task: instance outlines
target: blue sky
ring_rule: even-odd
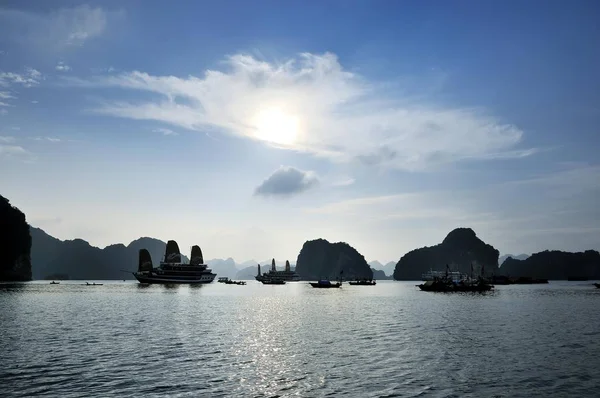
[[[238,261],[273,257],[294,260],[304,241],[320,237],[350,243],[370,260],[395,261],[411,249],[437,243],[453,228],[466,226],[504,253],[529,253],[546,249],[581,250],[599,247],[600,164],[598,160],[600,113],[600,33],[596,22],[600,7],[597,2],[527,1],[443,1],[211,2],[181,1],[5,2],[0,6],[0,193],[25,212],[30,223],[61,239],[82,238],[99,247],[144,236],[178,240],[183,248],[199,243],[208,257],[233,257]]]

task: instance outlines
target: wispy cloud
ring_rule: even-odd
[[[16,97],[10,93],[11,92],[5,91],[0,91],[0,99],[6,100],[9,99],[13,99]]]
[[[0,136],[0,142],[3,143],[11,143],[15,141],[15,138],[11,136]]]
[[[170,129],[166,128],[157,128],[153,130],[153,132],[158,133],[160,133],[166,136],[174,136],[179,135],[178,133]]]
[[[143,120],[154,120],[194,130],[216,127],[228,133],[264,141],[276,146],[310,153],[339,161],[359,161],[368,164],[415,170],[465,159],[484,159],[504,157],[520,157],[532,155],[535,150],[516,148],[524,134],[519,128],[502,122],[478,109],[442,107],[422,100],[393,96],[365,78],[344,69],[334,54],[304,54],[283,63],[270,63],[240,54],[227,58],[225,70],[209,70],[201,77],[154,76],[138,71],[110,76],[99,76],[87,81],[70,79],[71,83],[86,87],[109,86],[161,94],[163,99],[139,103],[112,101],[99,108],[98,112],[121,117]]]
[[[39,84],[41,79],[43,78],[42,74],[37,70],[29,67],[25,68],[23,73],[5,72],[0,72],[0,87],[8,87],[13,84],[21,85],[25,87],[31,87]],[[10,96],[5,98],[15,98]]]
[[[305,191],[317,185],[319,181],[313,172],[300,170],[293,167],[282,166],[261,183],[255,190],[255,195],[264,196],[269,196],[288,197]]]
[[[63,72],[67,72],[71,70],[71,67],[65,63],[64,62],[60,62],[56,65],[55,69],[58,71]]]
[[[0,106],[8,107],[9,106],[13,106],[9,104],[4,102],[0,101]]]
[[[23,158],[30,157],[31,154],[26,150],[23,147],[15,145],[4,145],[0,144],[0,157],[14,157]]]
[[[353,184],[355,183],[355,179],[350,177],[346,177],[334,181],[331,185],[339,187],[352,185]]]
[[[36,141],[44,141],[55,142],[59,142],[63,141],[59,138],[53,137],[46,137],[39,136],[35,137],[32,137],[30,138]]]
[[[106,11],[99,7],[92,7],[88,5],[82,5],[72,8],[63,8],[45,13],[41,13],[4,8],[0,8],[0,22],[10,34],[11,40],[17,40],[25,45],[35,45],[47,49],[58,49],[68,47],[81,46],[88,41],[101,35],[105,32],[110,21],[123,15],[123,11]]]

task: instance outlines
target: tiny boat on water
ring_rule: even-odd
[[[85,286],[100,286],[104,285],[100,283],[94,283],[90,284],[89,282],[86,282]]]
[[[54,281],[50,282],[50,284],[60,284],[60,282],[57,282]]]
[[[223,283],[227,284],[244,285],[247,283],[244,281],[240,281],[228,280]]]
[[[600,288],[600,283],[594,283],[594,285],[596,288]]]
[[[316,282],[310,282],[310,285],[314,288],[340,288],[342,285],[341,281],[334,283],[333,283],[327,279],[323,279]]]
[[[226,282],[230,281],[228,277],[219,277],[218,280],[219,283],[228,283]]]

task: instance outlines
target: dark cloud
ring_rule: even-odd
[[[253,194],[261,196],[291,196],[307,190],[319,183],[317,178],[312,172],[304,171],[292,167],[282,166],[258,186]]]

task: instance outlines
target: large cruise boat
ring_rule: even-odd
[[[267,281],[277,281],[281,280],[286,281],[300,281],[300,276],[296,272],[291,270],[290,262],[286,260],[285,270],[280,271],[276,270],[275,259],[272,259],[271,270],[263,274],[261,274],[260,264],[258,264],[258,273],[255,279],[260,282]]]
[[[422,273],[422,281],[432,281],[438,279],[444,278],[448,278],[454,281],[460,281],[464,276],[458,271],[435,271],[431,269],[426,273]]]
[[[189,263],[184,263],[177,243],[171,239],[167,244],[164,260],[160,262],[159,266],[155,268],[152,263],[151,257],[147,249],[141,249],[139,252],[139,260],[138,271],[133,273],[136,279],[142,283],[172,284],[177,283],[193,284],[204,283],[210,283],[215,279],[216,275],[204,264],[202,252],[199,246],[196,245],[192,247]]]

